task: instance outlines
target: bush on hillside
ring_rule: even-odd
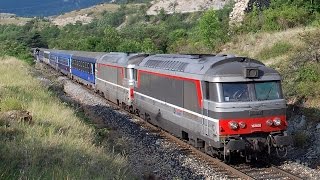
[[[229,39],[228,34],[228,28],[227,24],[222,22],[217,15],[217,12],[214,10],[209,10],[203,15],[199,21],[199,24],[198,29],[202,39],[207,45],[213,48],[225,42]]]
[[[304,43],[305,47],[301,49],[297,49],[297,51],[290,59],[290,61],[283,63],[280,69],[282,75],[284,79],[285,95],[289,98],[296,96],[303,98],[309,98],[320,97],[320,31],[318,30],[312,32],[306,33],[301,35],[301,39]]]
[[[278,31],[300,26],[304,26],[312,22],[313,16],[308,12],[306,8],[303,7],[282,5],[282,6],[267,9],[262,11],[255,9],[245,17],[243,24],[240,28],[240,31],[248,32],[267,31]]]
[[[294,46],[288,43],[284,42],[278,42],[271,47],[267,47],[261,50],[261,52],[259,52],[258,57],[260,59],[265,60],[279,56],[285,54],[290,51],[294,48]]]

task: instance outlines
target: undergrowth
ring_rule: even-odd
[[[273,46],[268,48],[268,47],[262,49],[258,55],[258,58],[262,60],[266,60],[272,58],[285,54],[292,50],[294,47],[294,46],[288,43],[284,42],[278,42],[273,45]]]
[[[103,147],[96,144],[96,133],[93,127],[85,124],[80,119],[70,107],[62,102],[50,91],[41,86],[38,80],[30,75],[29,70],[29,66],[24,63],[13,58],[0,58],[1,65],[0,70],[1,74],[0,79],[0,159],[0,178],[3,179],[102,179],[130,179],[130,177],[126,163],[126,159],[123,155],[114,153]],[[15,110],[31,112],[32,118],[32,123],[27,123],[16,120],[10,120],[4,115]],[[104,132],[103,136],[107,135],[108,132]]]

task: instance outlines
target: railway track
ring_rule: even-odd
[[[304,179],[292,173],[279,168],[276,166],[266,162],[260,162],[265,164],[261,167],[253,166],[249,164],[229,165],[225,163],[219,159],[211,156],[192,146],[186,142],[159,128],[139,117],[133,114],[132,114],[113,103],[108,101],[112,105],[117,107],[117,111],[122,111],[120,112],[125,113],[132,118],[137,120],[135,122],[146,129],[151,133],[156,133],[162,138],[174,143],[181,151],[199,158],[204,161],[217,172],[219,172],[224,175],[229,179],[237,179],[260,180],[275,179],[288,180],[302,180]]]
[[[274,179],[295,180],[299,180],[304,179],[289,172],[283,170],[273,165],[269,164],[262,167],[252,166],[248,164],[229,165],[223,162],[219,159],[208,155],[184,141],[157,127],[141,118],[136,115],[132,114],[126,110],[116,104],[105,99],[105,100],[110,106],[113,110],[117,111],[122,114],[125,114],[131,117],[134,121],[136,123],[141,126],[147,130],[151,133],[157,134],[163,139],[165,139],[175,144],[180,151],[194,156],[202,160],[208,164],[212,169],[224,176],[228,179],[247,179],[251,180],[256,179]],[[95,96],[102,98],[101,96],[96,93],[90,88],[87,87],[88,91]]]

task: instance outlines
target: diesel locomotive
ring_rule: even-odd
[[[287,125],[286,116],[286,104],[281,87],[281,77],[277,71],[256,60],[245,57],[239,57],[228,55],[192,54],[170,54],[116,53],[68,51],[47,49],[41,49],[35,53],[37,60],[45,63],[64,74],[77,81],[90,87],[107,99],[138,115],[153,124],[169,132],[211,155],[221,156],[225,160],[230,160],[235,153],[249,159],[265,153],[282,157],[286,155],[288,146],[292,144],[292,139],[286,132]]]

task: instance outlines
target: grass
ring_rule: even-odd
[[[291,29],[284,31],[276,32],[268,33],[270,32],[256,33],[252,33],[236,36],[231,42],[226,44],[223,48],[223,53],[240,55],[258,59],[262,61],[267,64],[275,64],[289,59],[296,49],[299,49],[305,46],[304,42],[301,41],[300,34],[307,32],[313,32],[317,30],[317,28],[311,27],[306,27],[304,28],[299,28]],[[278,51],[279,46],[285,47],[282,50]],[[272,55],[270,56],[267,54],[271,51]]]
[[[129,179],[130,176],[126,164],[126,158],[119,154],[112,153],[108,149],[95,145],[95,131],[94,127],[86,125],[76,114],[76,112],[67,105],[61,102],[53,93],[42,87],[37,79],[31,76],[29,66],[25,63],[14,58],[0,58],[0,70],[1,74],[0,79],[0,165],[0,178],[3,179],[95,179]],[[25,110],[31,113],[33,118],[31,123],[25,123],[14,120],[9,120],[3,114],[15,110]],[[9,124],[5,121],[10,121]]]
[[[258,59],[265,60],[266,60],[280,56],[289,52],[292,50],[293,50],[294,46],[288,43],[284,42],[278,42],[273,45],[273,46],[269,48],[269,47],[262,49],[260,53],[257,55]]]

